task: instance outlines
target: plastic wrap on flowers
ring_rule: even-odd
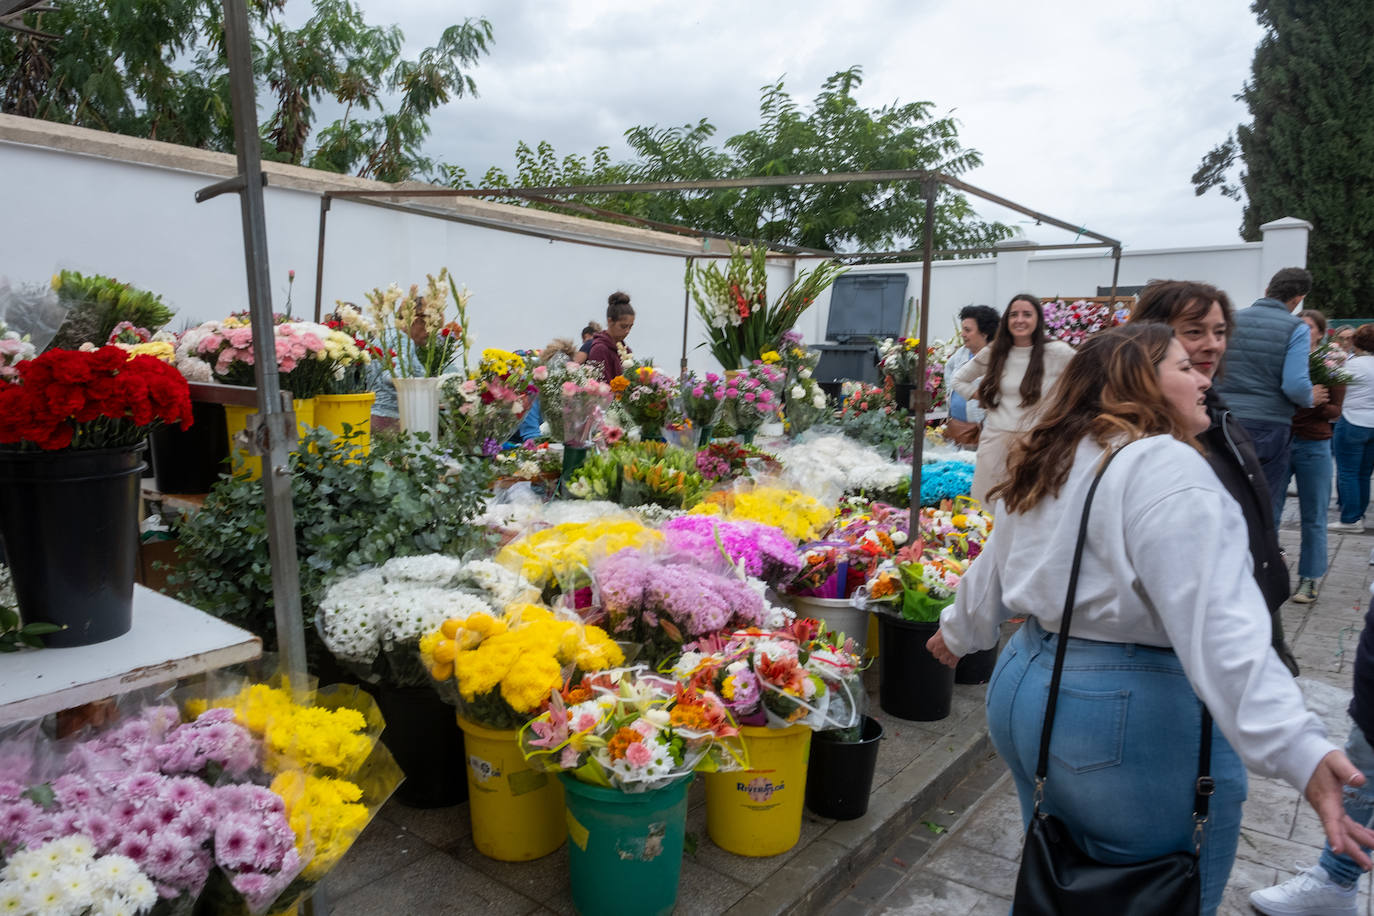
[[[736,481],[733,488],[713,491],[691,514],[718,515],[730,521],[752,521],[778,528],[796,542],[815,540],[832,518],[840,493],[832,489],[827,492],[833,499],[823,499],[810,492],[806,492],[771,481]]]
[[[861,667],[857,658],[817,640],[817,622],[798,619],[787,627],[769,631],[739,631],[729,635],[705,639],[687,648],[672,669],[672,675],[692,686],[716,692],[741,724],[784,728],[803,724],[816,729],[848,728],[855,725],[857,713],[852,691],[860,688],[846,684],[857,678]],[[833,705],[830,693],[842,689],[850,691],[852,696]],[[838,663],[847,656],[848,664]]]
[[[844,435],[829,434],[823,430],[815,430],[803,436],[794,444],[776,453],[783,465],[782,482],[811,494],[834,494],[827,502],[836,502],[842,493],[888,493],[910,481],[910,464],[893,461],[874,448]]]
[[[734,720],[718,697],[708,691],[688,687],[640,668],[614,669],[589,676],[550,695],[549,709],[523,726],[520,735],[522,753],[536,767],[550,771],[565,771],[584,783],[635,793],[656,790],[694,771],[713,772],[739,769],[747,765],[747,755]]]
[[[706,568],[718,568],[724,563],[774,587],[794,575],[801,565],[795,543],[779,528],[757,522],[730,522],[710,516],[688,515],[669,520],[661,527],[669,553],[685,554],[694,562]]]
[[[474,614],[462,620],[445,621],[441,628],[421,639],[420,652],[442,698],[455,704],[463,716],[487,728],[504,729],[516,728],[537,712],[552,692],[562,686],[575,671],[590,672],[621,665],[625,655],[601,628],[558,617],[551,609],[532,604],[513,605],[500,615]]]
[[[497,563],[520,572],[527,581],[542,589],[572,571],[587,569],[595,556],[605,555],[626,547],[640,547],[661,541],[662,534],[644,525],[632,516],[626,515],[585,522],[569,522],[529,532],[504,547],[496,557]]]

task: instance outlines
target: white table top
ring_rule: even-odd
[[[181,678],[257,658],[262,654],[260,637],[171,598],[136,584],[134,597],[132,630],[118,638],[79,648],[51,648],[0,655],[0,723],[37,717],[147,686],[173,682]]]

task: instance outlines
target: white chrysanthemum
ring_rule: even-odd
[[[413,582],[437,585],[447,583],[460,573],[464,564],[456,558],[439,554],[396,558],[389,561],[379,570],[387,579],[405,579]]]

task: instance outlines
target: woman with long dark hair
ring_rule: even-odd
[[[1002,503],[993,533],[963,579],[927,648],[951,666],[964,654],[997,645],[1002,623],[1018,615],[1027,618],[1000,655],[986,695],[989,735],[1012,772],[1026,824],[1035,806],[1037,755],[1068,582],[1089,488],[1104,467],[1088,516],[1051,746],[1050,774],[1041,786],[1040,810],[1061,820],[1080,849],[1104,863],[1132,863],[1195,848],[1193,811],[1205,705],[1213,721],[1209,772],[1216,786],[1201,840],[1202,913],[1215,913],[1235,858],[1248,767],[1301,788],[1317,812],[1333,848],[1370,867],[1359,844],[1374,845],[1374,833],[1354,823],[1342,810],[1342,786],[1364,784],[1360,771],[1326,737],[1321,721],[1305,708],[1301,692],[1272,649],[1264,601],[1250,572],[1247,545],[1230,534],[1244,524],[1239,509],[1202,456],[1196,438],[1211,425],[1203,393],[1211,383],[1192,363],[1167,326],[1143,322],[1102,332],[1086,341],[1070,363],[1045,414],[1013,452],[1006,479],[991,495]]]
[[[1013,445],[1038,419],[1051,389],[1073,354],[1073,349],[1063,342],[1046,339],[1042,306],[1037,297],[1024,292],[1014,297],[1003,314],[994,339],[954,374],[952,389],[966,399],[977,399],[985,413],[978,449],[972,491],[973,498],[986,502],[990,490],[1004,479],[1007,459]]]

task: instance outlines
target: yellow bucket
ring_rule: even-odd
[[[870,614],[868,620],[866,648],[863,656],[867,659],[876,659],[878,655],[880,639],[878,633],[879,626],[876,614]]]
[[[464,733],[470,814],[474,844],[481,853],[495,860],[513,862],[537,859],[556,851],[567,837],[566,813],[562,786],[558,779],[529,765],[520,751],[517,731],[490,729],[459,716],[458,723]]]
[[[790,849],[799,841],[804,803],[811,732],[810,726],[796,725],[784,729],[744,726],[740,730],[748,752],[751,769],[705,775],[708,834],[716,846],[737,855],[759,857],[777,855]]]
[[[257,414],[257,408],[240,405],[225,405],[225,415],[230,443],[230,453],[232,472],[236,476],[246,470],[252,480],[261,477],[261,456],[251,455],[235,443],[235,436],[246,428],[248,416]],[[298,436],[305,436],[315,424],[315,399],[298,399],[292,401],[297,423]]]
[[[355,432],[361,430],[361,435],[355,435],[351,441],[354,455],[367,455],[370,450],[371,411],[376,395],[372,391],[354,394],[320,395],[315,398],[315,425],[329,430],[339,437],[344,435],[344,423],[348,424]]]

